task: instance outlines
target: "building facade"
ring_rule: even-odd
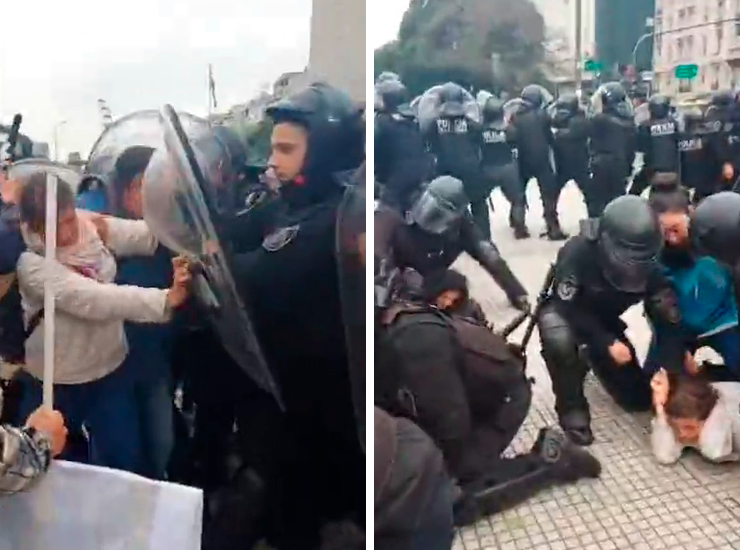
[[[688,93],[706,93],[722,89],[733,88],[740,85],[740,0],[657,0],[655,16],[654,61],[656,87],[663,93],[675,96]],[[698,65],[698,75],[692,80],[680,80],[675,77],[675,70],[678,65]]]

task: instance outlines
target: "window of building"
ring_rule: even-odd
[[[706,35],[703,35],[702,38],[702,53],[703,55],[707,55],[708,45],[708,40]]]
[[[721,50],[723,37],[723,30],[721,24],[718,24],[715,29],[716,37],[716,55],[720,55],[719,54]]]
[[[679,59],[683,56],[683,38],[678,38],[676,41],[676,54]]]
[[[687,9],[687,17],[692,18],[695,16],[696,9],[695,6],[689,6]]]
[[[686,13],[684,9],[680,9],[678,12],[678,16],[679,22],[683,20],[685,16]]]
[[[735,28],[735,34],[736,36],[740,36],[740,13],[736,14],[734,26]]]
[[[679,93],[687,93],[692,91],[692,80],[688,79],[680,79],[678,89]]]
[[[694,39],[693,35],[689,36],[685,39],[687,53],[688,55],[692,55],[693,53],[693,49]]]

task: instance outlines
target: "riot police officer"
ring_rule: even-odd
[[[470,117],[466,109],[468,102],[472,105],[474,101],[464,89],[455,83],[449,82],[437,88],[433,88],[425,93],[429,100],[421,99],[419,118],[431,151],[436,158],[436,175],[449,175],[463,182],[464,188],[469,200],[473,217],[481,230],[488,232],[485,227],[488,223],[488,206],[485,199],[480,168],[480,134],[479,122]],[[432,119],[427,125],[426,119]]]
[[[679,145],[679,128],[677,120],[672,116],[670,98],[661,94],[656,94],[651,97],[648,102],[649,120],[639,123],[637,130],[637,150],[643,153],[643,166],[635,176],[630,190],[631,194],[640,195],[652,182],[654,176],[659,173],[673,173],[678,176],[680,168]]]
[[[450,176],[441,176],[432,181],[411,208],[405,219],[388,208],[379,208],[375,214],[375,252],[376,272],[381,276],[392,273],[394,269],[412,268],[423,276],[448,267],[455,261],[462,252],[466,252],[488,272],[505,292],[510,302],[519,309],[530,309],[526,290],[513,273],[495,245],[485,237],[471,218],[467,210],[468,200],[461,181]]]
[[[625,193],[627,180],[631,174],[636,152],[636,133],[631,104],[622,86],[617,81],[601,85],[592,98],[592,108],[595,114],[590,120],[589,130],[593,184],[594,214],[600,215],[607,204],[615,198]]]
[[[730,91],[720,91],[712,96],[711,103],[705,114],[707,127],[712,148],[716,153],[719,166],[719,180],[725,180],[730,187],[740,175],[740,126],[737,115],[738,111],[735,101],[735,94]]]
[[[683,186],[693,190],[693,202],[697,203],[717,191],[717,184],[719,180],[721,167],[717,159],[717,154],[703,115],[700,110],[686,112],[683,118],[683,126],[679,134],[679,143],[681,182]]]
[[[584,111],[580,107],[579,100],[576,94],[566,94],[558,98],[552,108],[553,112],[551,119],[554,136],[554,141],[553,145],[558,185],[561,190],[569,180],[573,180],[580,189],[584,199],[589,217],[597,216],[592,197],[592,188],[589,171],[588,124]]]
[[[657,218],[645,199],[628,195],[616,199],[607,206],[600,218],[583,222],[580,234],[570,239],[561,249],[546,284],[552,291],[538,318],[542,355],[551,377],[556,400],[556,410],[561,426],[575,443],[588,446],[593,440],[590,424],[589,407],[583,392],[583,383],[588,370],[592,368],[604,387],[621,407],[629,411],[648,410],[651,403],[650,382],[642,372],[634,348],[624,334],[626,327],[620,317],[628,308],[642,301],[652,322],[665,329],[665,344],[660,362],[668,370],[682,367],[684,353],[683,340],[680,329],[680,317],[670,283],[663,275],[657,259],[664,240]]]
[[[551,160],[552,133],[549,118],[545,109],[552,97],[542,86],[530,85],[522,90],[521,97],[523,101],[521,109],[513,116],[512,122],[516,132],[519,156],[519,167],[524,185],[532,178],[537,179],[542,200],[547,237],[551,240],[563,240],[568,237],[561,229],[558,217],[557,202],[559,191]]]
[[[206,315],[211,318],[224,344],[244,372],[230,379],[231,391],[242,394],[237,412],[238,442],[246,464],[236,482],[253,494],[243,506],[229,509],[220,516],[230,529],[251,530],[250,537],[267,534],[272,547],[312,550],[319,546],[321,527],[332,521],[350,519],[361,525],[364,517],[364,457],[353,400],[350,353],[341,297],[341,268],[336,253],[338,219],[346,188],[338,174],[356,170],[364,160],[364,128],[361,110],[346,94],[326,84],[315,84],[268,107],[267,114],[274,122],[269,169],[279,181],[278,208],[266,229],[260,247],[234,254],[220,229],[231,222],[230,212],[221,210],[210,167],[223,164],[202,158],[197,143],[180,143],[180,151],[172,151],[184,134],[171,111],[162,118],[169,135],[166,149],[155,152],[144,181],[144,210],[146,219],[159,212],[161,221],[151,227],[160,241],[199,256],[206,277],[195,282],[204,302]],[[217,520],[206,535],[207,548],[246,547],[245,538],[219,529]],[[211,224],[192,223],[210,215]]]
[[[697,205],[691,216],[691,220],[689,228],[690,236],[694,248],[700,253],[711,256],[732,269],[737,282],[740,271],[740,194],[728,191],[723,191],[706,198]]]
[[[481,165],[484,180],[487,184],[478,200],[485,200],[494,188],[499,187],[510,204],[510,222],[516,239],[524,239],[529,237],[529,232],[526,225],[526,196],[519,172],[518,161],[518,152],[514,127],[507,124],[504,118],[503,102],[494,96],[489,96],[482,107],[483,123],[481,145]],[[490,239],[490,222],[486,221],[484,225],[484,234]],[[486,220],[488,219],[488,212],[486,208]]]
[[[408,104],[408,91],[401,81],[389,79],[376,83],[375,92],[381,104],[375,115],[375,158],[374,165],[376,181],[383,186],[382,200],[388,205],[404,210],[409,207],[410,196],[431,176],[431,156],[426,152],[424,141],[414,115]]]

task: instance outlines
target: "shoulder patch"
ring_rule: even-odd
[[[283,248],[292,241],[299,232],[300,227],[299,225],[289,226],[290,227],[279,228],[265,238],[262,243],[262,247],[269,252],[274,252]]]
[[[578,286],[575,277],[572,276],[565,279],[558,284],[556,290],[558,296],[561,300],[566,301],[572,301],[576,295],[578,290]]]

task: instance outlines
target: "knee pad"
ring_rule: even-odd
[[[567,358],[572,359],[578,357],[578,345],[572,330],[567,321],[552,307],[545,306],[541,311],[537,321],[538,329],[540,336],[543,356],[551,356],[559,358]]]

